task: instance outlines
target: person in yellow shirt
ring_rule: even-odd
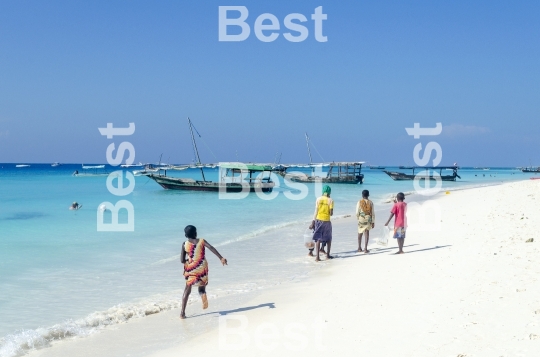
[[[317,199],[314,216],[309,229],[314,229],[313,239],[316,243],[316,261],[321,261],[319,256],[321,248],[321,243],[326,244],[327,246],[327,259],[334,259],[330,254],[332,237],[332,226],[330,218],[333,214],[334,204],[333,200],[330,198],[331,190],[330,186],[324,184],[322,192],[322,196]],[[310,255],[312,255],[311,251]]]

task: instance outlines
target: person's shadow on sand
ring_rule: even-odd
[[[222,316],[227,315],[233,313],[248,311],[261,308],[267,307],[271,309],[272,309],[276,308],[274,303],[264,303],[266,304],[261,304],[253,306],[246,307],[230,310],[218,311],[201,314],[191,316],[192,318],[207,315],[218,314]]]

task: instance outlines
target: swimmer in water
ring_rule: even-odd
[[[73,202],[69,209],[72,210],[77,210],[81,208],[82,206],[83,205],[79,205],[77,202]]]

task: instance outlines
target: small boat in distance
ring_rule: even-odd
[[[457,174],[458,166],[453,166],[447,167],[441,166],[443,167],[411,167],[412,171],[412,174],[408,174],[400,172],[383,171],[395,181],[408,180],[418,180],[423,179],[436,180],[440,177],[441,181],[456,181],[456,178],[462,178]],[[443,175],[441,171],[447,169],[453,170],[452,175]],[[439,174],[437,178],[433,174],[429,174],[427,170],[439,170]],[[415,175],[415,170],[421,171],[421,173]]]
[[[411,166],[400,166],[397,168],[402,169],[412,169],[415,167]]]
[[[51,164],[51,167],[56,167],[61,166],[61,164],[57,162],[55,162]]]
[[[133,173],[134,176],[141,176],[159,172],[160,168],[155,166],[151,164],[146,164],[142,170],[134,170]]]
[[[72,176],[79,177],[92,177],[109,176],[111,172],[107,172],[105,169],[105,165],[85,166],[83,163],[82,167],[83,171],[79,173],[79,170],[76,170],[72,175]]]
[[[368,166],[370,170],[371,169],[379,170],[383,170],[386,168],[382,166]]]
[[[31,167],[29,166],[31,165],[26,164],[19,164],[14,167],[19,168]]]
[[[525,167],[527,168],[522,168],[521,171],[525,173],[540,173],[540,167]]]

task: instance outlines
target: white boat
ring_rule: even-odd
[[[134,170],[133,173],[134,176],[139,176],[146,175],[159,172],[160,168],[158,167],[156,167],[151,164],[146,164],[142,170]]]
[[[72,175],[78,177],[88,177],[105,176],[109,176],[111,172],[107,172],[105,169],[105,165],[88,166],[82,165],[83,172],[79,172],[77,169]]]
[[[61,164],[57,162],[53,163],[52,162],[51,167],[56,167],[61,166]]]
[[[19,168],[30,167],[30,165],[24,164],[19,164],[14,167]]]

